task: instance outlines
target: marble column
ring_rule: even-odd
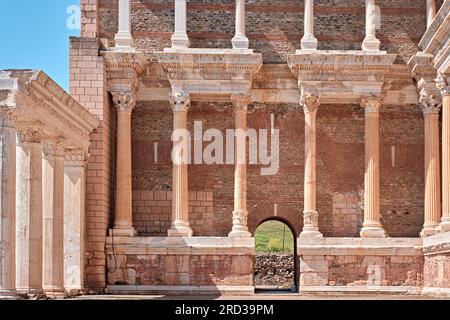
[[[436,228],[439,224],[441,215],[440,182],[440,165],[439,154],[440,150],[439,131],[439,118],[440,104],[434,96],[423,90],[420,97],[420,101],[424,115],[425,131],[425,192],[424,215],[424,226],[420,236],[424,237],[435,234]]]
[[[43,232],[42,181],[42,152],[41,137],[39,129],[32,129],[30,124],[23,127],[31,129],[19,129],[16,152],[17,152],[16,173],[16,281],[16,290],[21,293],[37,294],[42,293],[42,236]]]
[[[131,146],[132,142],[131,133],[131,121],[132,111],[135,105],[135,99],[134,94],[127,92],[120,92],[122,93],[112,92],[113,102],[117,110],[117,139],[116,182],[115,215],[115,220],[113,232],[115,236],[125,236],[132,237],[136,235],[136,231],[133,227],[132,214],[132,154]]]
[[[84,259],[85,219],[85,194],[86,184],[85,169],[87,161],[86,154],[83,150],[65,150],[64,177],[64,271],[64,287],[69,294],[76,294],[85,288],[83,280],[84,274]]]
[[[51,141],[44,143],[43,176],[43,289],[47,296],[64,296],[64,166],[65,156],[63,146]]]
[[[316,121],[319,105],[319,96],[304,92],[302,92],[301,97],[300,104],[303,108],[305,116],[305,146],[304,175],[304,210],[303,214],[304,218],[304,224],[300,237],[323,237],[319,229],[319,215],[317,210],[316,197],[317,180],[316,179]]]
[[[426,7],[427,13],[427,27],[428,29],[431,25],[436,15],[436,0],[426,0],[427,4],[426,2],[427,9]]]
[[[302,50],[316,50],[318,42],[314,34],[314,0],[305,0],[304,3],[305,8],[304,9],[304,35],[301,41],[301,46]]]
[[[236,0],[236,23],[235,21],[236,26],[235,35],[232,40],[233,49],[248,49],[249,45],[249,41],[246,35],[246,30],[245,32],[246,25],[245,2],[245,0]]]
[[[362,45],[362,50],[367,51],[380,51],[380,42],[376,36],[376,9],[375,0],[366,0],[366,33],[365,38]]]
[[[122,48],[126,48],[133,47],[134,43],[131,32],[131,0],[119,0],[118,21],[118,31],[115,37],[115,41],[116,47]]]
[[[440,91],[442,96],[442,215],[441,222],[438,228],[438,232],[446,232],[450,231],[450,85],[443,75],[439,75],[437,79],[436,78],[437,87]]]
[[[16,139],[15,116],[11,113],[5,110],[0,110],[0,150],[1,154],[0,165],[0,174],[1,178],[0,191],[0,298],[11,296],[15,296],[15,238],[16,210],[15,206],[16,202]]]
[[[188,203],[188,155],[184,153],[189,149],[189,143],[187,127],[187,116],[190,103],[190,98],[188,94],[178,93],[174,93],[170,95],[170,103],[172,107],[173,115],[173,134],[172,139],[174,144],[172,154],[173,167],[172,216],[172,224],[168,232],[168,237],[190,237],[194,234],[189,224]]]
[[[171,38],[172,48],[189,48],[189,39],[187,33],[187,11],[186,0],[175,0],[175,29],[173,34]]]
[[[368,238],[380,238],[387,236],[380,222],[380,190],[379,153],[379,113],[382,102],[382,97],[376,96],[362,97],[361,105],[365,110],[365,160],[364,203],[364,220],[361,232],[361,237]]]
[[[235,109],[235,151],[236,149],[235,160],[234,187],[234,207],[232,223],[233,222],[232,230],[229,234],[230,237],[236,237],[240,238],[247,237],[251,237],[247,224],[248,215],[247,206],[247,122],[247,109],[251,101],[250,97],[246,95],[233,95],[231,99]]]

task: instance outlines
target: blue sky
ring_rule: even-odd
[[[79,0],[0,0],[1,11],[0,26],[0,69],[40,69],[44,71],[68,91],[69,35],[78,36],[80,32],[79,25],[71,31],[67,25],[67,21],[74,22],[73,16],[66,12],[71,5],[79,6]]]

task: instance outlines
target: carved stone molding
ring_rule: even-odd
[[[66,149],[65,152],[65,165],[67,166],[80,167],[85,167],[87,163],[89,156],[89,154],[80,149]]]
[[[114,105],[118,111],[119,112],[129,112],[131,113],[134,108],[136,104],[136,98],[134,93],[130,92],[111,92]]]
[[[384,97],[380,95],[381,96],[370,95],[372,96],[366,96],[362,97],[361,101],[361,105],[365,110],[366,113],[374,113],[378,114],[380,110],[383,100]]]
[[[42,125],[38,124],[25,124],[21,123],[18,127],[17,135],[19,144],[20,143],[41,143],[43,136],[43,129]]]
[[[234,94],[232,95],[231,96],[231,102],[233,103],[235,110],[235,112],[242,111],[247,111],[248,109],[249,103],[250,105],[252,101],[250,96],[248,95],[238,95]]]
[[[436,83],[436,86],[440,91],[443,97],[445,95],[450,95],[450,86],[447,81],[443,74],[438,74],[437,78],[435,79]]]
[[[188,112],[190,104],[190,98],[189,94],[183,93],[171,93],[169,96],[169,101],[171,105],[173,113],[174,112]]]
[[[319,96],[302,90],[300,100],[300,104],[303,108],[305,113],[315,113],[317,112],[320,105],[319,100]]]
[[[304,211],[303,215],[304,221],[304,225],[307,226],[313,226],[317,227],[318,225],[318,212],[316,211]]]
[[[43,146],[43,152],[45,157],[64,157],[65,155],[65,150],[64,141],[61,139],[57,139],[53,140],[45,140]]]
[[[433,94],[428,90],[424,89],[420,92],[419,102],[421,103],[422,110],[424,114],[431,114],[433,113],[438,114],[440,110],[441,106],[441,103],[440,98]]]
[[[14,112],[14,110],[15,109],[11,108],[0,107],[0,127],[14,127],[17,117]]]

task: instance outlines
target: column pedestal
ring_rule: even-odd
[[[379,112],[382,101],[381,97],[372,96],[363,98],[361,104],[365,111],[365,176],[364,213],[364,220],[363,227],[360,234],[362,238],[379,238],[386,237],[386,233],[380,222],[380,188],[379,165]]]
[[[42,225],[43,221],[42,194],[42,146],[40,143],[40,133],[31,129],[19,132],[17,148],[16,189],[16,284],[17,292],[28,294],[39,294],[43,292],[42,285],[42,236],[43,232]]]
[[[316,119],[319,106],[319,97],[308,93],[302,92],[301,100],[300,103],[304,110],[305,116],[305,165],[304,188],[304,213],[303,211],[304,222],[303,229],[300,235],[301,238],[310,237],[321,237],[323,236],[319,229],[319,215],[317,211],[316,196],[317,181],[316,178]]]
[[[247,120],[247,108],[251,101],[249,96],[243,95],[241,96],[235,95],[231,97],[235,108],[235,143],[236,147],[234,183],[234,200],[233,223],[232,230],[229,234],[229,237],[242,238],[251,237],[251,234],[248,230],[247,222],[248,218],[247,203]]]
[[[5,111],[0,111],[0,174],[1,178],[0,195],[0,299],[13,298],[16,296],[15,273],[15,240],[16,210],[15,206],[16,202],[16,138],[15,117]]]
[[[172,207],[172,225],[168,232],[168,237],[190,237],[194,234],[189,224],[188,201],[188,160],[190,156],[186,154],[189,149],[188,145],[189,143],[187,127],[187,115],[190,103],[189,95],[177,93],[170,95],[170,101],[173,113],[173,131],[172,140],[174,144],[172,153],[173,169],[173,184]]]

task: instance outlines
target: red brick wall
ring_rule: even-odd
[[[91,136],[90,160],[87,167],[86,208],[85,277],[85,283],[87,287],[95,289],[103,289],[105,282],[105,271],[106,259],[104,249],[106,236],[112,220],[112,206],[114,155],[115,144],[114,140],[115,120],[115,115],[110,108],[109,99],[106,89],[106,76],[103,58],[98,55],[99,45],[97,38],[71,38],[70,45],[70,91],[73,97],[92,113],[98,116],[101,121],[99,128]]]
[[[424,287],[445,288],[450,288],[450,253],[446,253],[425,255],[424,274]]]
[[[317,201],[320,218],[320,228],[325,236],[358,236],[363,217],[364,171],[364,110],[358,106],[344,105],[325,105],[320,107],[318,115],[317,145],[318,159],[317,163],[318,193]],[[391,236],[417,237],[422,227],[423,221],[423,170],[423,116],[418,106],[384,106],[381,115],[381,211],[382,223]],[[275,216],[288,222],[298,235],[302,228],[303,197],[304,121],[303,110],[294,105],[286,104],[254,104],[252,108],[257,110],[248,114],[248,128],[270,129],[271,113],[275,115],[275,127],[280,130],[280,169],[278,174],[273,176],[260,176],[260,166],[248,165],[248,194],[249,228],[253,232],[261,222]],[[133,189],[137,191],[170,191],[172,170],[170,155],[171,147],[170,137],[172,124],[172,116],[168,102],[147,102],[139,104],[133,113]],[[234,165],[190,165],[188,169],[189,175],[189,190],[213,193],[213,235],[226,236],[231,229],[233,205]],[[231,103],[202,103],[194,102],[189,112],[188,120],[191,131],[194,121],[203,121],[203,129],[216,128],[222,131],[235,128]],[[158,143],[158,163],[154,162],[154,142]],[[165,234],[164,228],[160,228],[154,235]],[[150,211],[150,205],[146,210],[145,204],[141,210]]]
[[[303,0],[255,0],[247,3],[247,35],[250,41],[250,46],[263,54],[266,63],[284,63],[288,53],[292,53],[300,47],[300,42],[303,32]],[[319,42],[319,49],[360,50],[365,30],[365,0],[317,0],[315,4],[315,32]],[[381,9],[381,28],[376,32],[382,43],[382,49],[399,55],[398,62],[406,63],[411,55],[417,51],[417,45],[426,29],[426,2],[422,0],[376,0]],[[234,34],[234,0],[189,0],[188,5],[188,30],[192,47],[231,47],[231,39]],[[145,51],[150,59],[155,60],[154,52],[170,46],[170,36],[173,31],[174,9],[173,0],[133,0],[132,28],[138,49]],[[99,35],[112,41],[117,30],[117,0],[99,0]],[[443,1],[438,1],[439,6]]]

